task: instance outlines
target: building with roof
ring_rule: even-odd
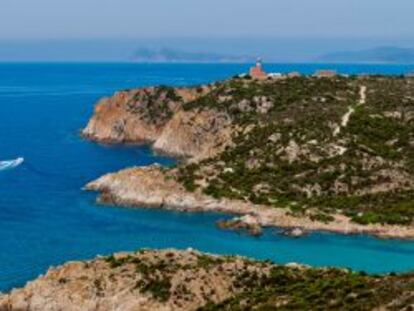
[[[287,75],[287,77],[291,78],[300,77],[301,77],[301,73],[297,71],[292,71],[294,72],[289,72]]]
[[[324,78],[329,78],[337,76],[337,72],[334,70],[317,70],[314,75],[315,77]]]

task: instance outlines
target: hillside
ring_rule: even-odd
[[[14,290],[9,294],[0,296],[0,311],[30,310],[35,311],[60,310],[133,310],[186,311],[241,310],[338,310],[411,310],[414,302],[412,293],[414,285],[414,278],[413,274],[381,276],[368,276],[364,274],[337,269],[315,269],[295,264],[279,266],[266,262],[253,261],[240,257],[222,257],[203,254],[192,250],[183,251],[169,250],[160,251],[142,250],[135,253],[122,253],[89,261],[68,263],[60,267],[50,269],[47,274],[28,284],[24,288]]]
[[[86,137],[99,141],[112,142],[140,142],[151,143],[157,151],[187,159],[171,169],[154,168],[163,178],[155,177],[143,169],[129,170],[106,176],[87,186],[91,189],[103,192],[103,202],[134,206],[145,205],[168,208],[218,210],[253,216],[248,223],[254,224],[329,230],[343,232],[368,232],[384,236],[401,237],[414,237],[414,79],[391,77],[338,77],[331,78],[299,77],[259,81],[248,78],[237,78],[200,87],[177,89],[163,87],[124,91],[100,103],[84,133]]]

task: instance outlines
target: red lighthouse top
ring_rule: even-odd
[[[267,77],[267,75],[265,71],[263,69],[262,62],[260,58],[259,58],[256,63],[256,66],[251,68],[250,71],[250,76],[257,79],[263,79]]]

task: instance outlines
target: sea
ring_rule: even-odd
[[[414,271],[414,242],[398,240],[383,240],[368,236],[356,235],[349,236],[320,232],[298,239],[282,236],[279,229],[267,229],[262,237],[255,237],[218,229],[215,223],[221,219],[227,219],[229,215],[210,213],[184,213],[168,211],[101,206],[95,203],[96,194],[83,191],[82,186],[104,174],[132,166],[141,166],[157,163],[167,166],[175,164],[174,159],[155,155],[150,148],[141,146],[112,146],[93,143],[80,138],[80,131],[93,113],[94,106],[99,99],[121,89],[157,85],[185,86],[205,83],[227,78],[248,71],[248,64],[142,64],[120,63],[1,63],[0,68],[0,291],[4,292],[20,286],[46,272],[52,266],[57,266],[71,260],[86,260],[120,251],[134,251],[144,248],[192,248],[211,253],[247,256],[256,259],[267,259],[280,264],[295,262],[316,266],[346,267],[375,274]],[[274,72],[298,71],[307,75],[318,69],[334,69],[343,74],[377,74],[398,75],[414,71],[414,65],[297,64],[265,64],[266,70]]]

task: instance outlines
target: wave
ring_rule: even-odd
[[[24,162],[24,158],[20,157],[13,160],[0,161],[0,171],[11,169],[15,168],[22,164]]]

